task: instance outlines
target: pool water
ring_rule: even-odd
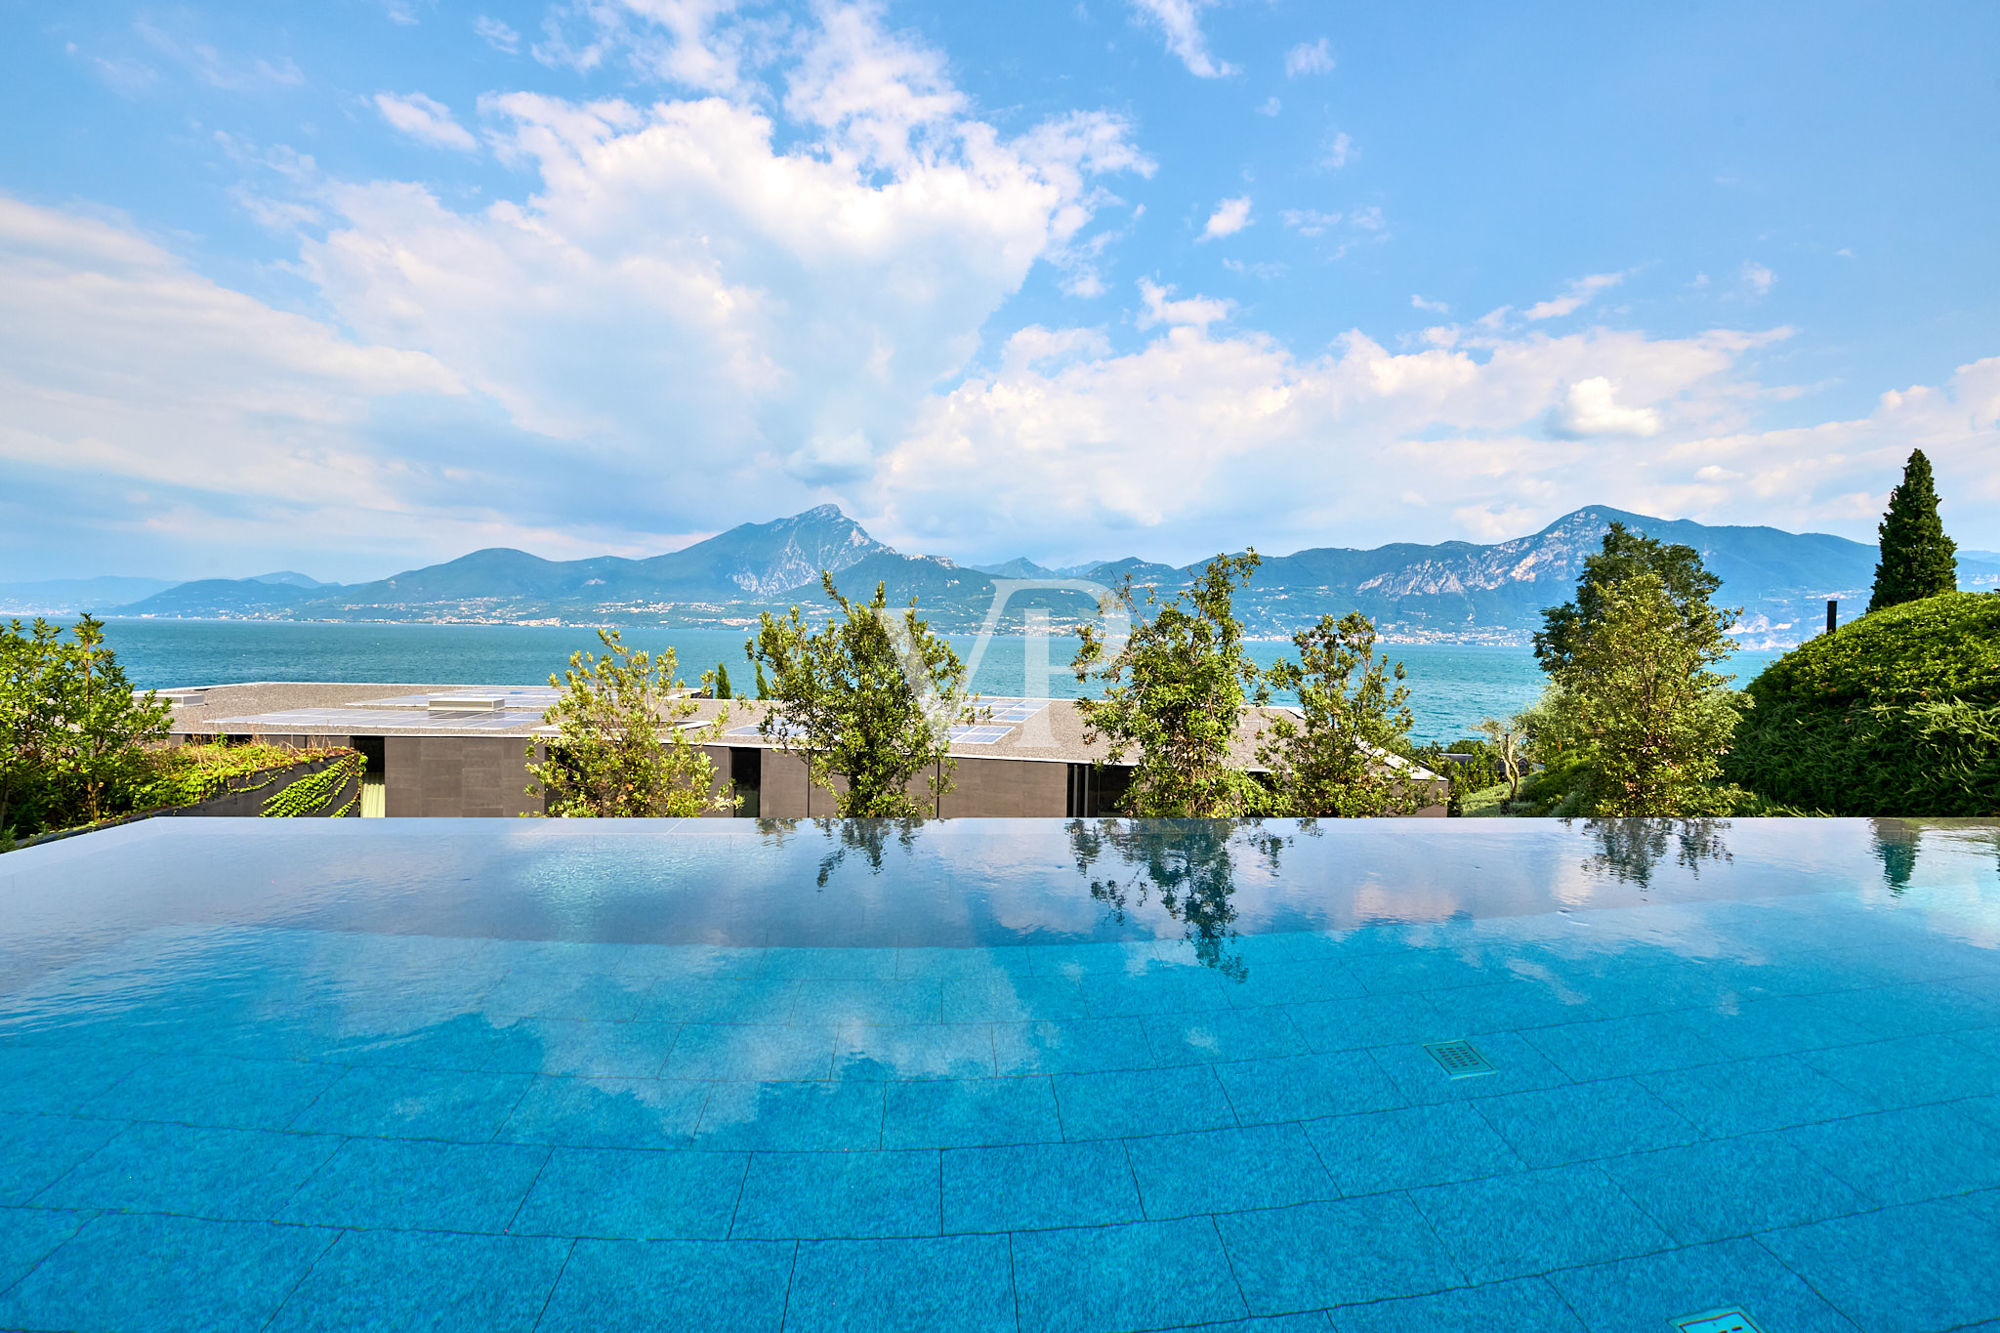
[[[2000,827],[1825,821],[1666,825],[1417,820],[1325,826],[962,821],[934,826],[157,820],[0,857],[0,1328],[45,1329],[1401,1329],[1664,1330],[1695,1314],[1740,1309],[1764,1331],[1957,1329],[2000,1314]],[[1467,1040],[1492,1070],[1456,1078],[1427,1046]]]

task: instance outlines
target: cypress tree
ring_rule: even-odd
[[[731,687],[726,664],[719,664],[716,671],[713,692],[716,699],[726,700],[732,698]]]
[[[1931,465],[1921,450],[1912,451],[1900,483],[1891,493],[1888,508],[1880,525],[1880,553],[1869,611],[1957,590],[1955,543],[1943,532]]]

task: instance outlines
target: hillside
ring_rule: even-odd
[[[1019,559],[977,570],[936,556],[904,554],[877,540],[830,504],[767,523],[742,525],[678,551],[638,560],[611,556],[556,562],[505,547],[485,550],[369,583],[337,587],[290,573],[180,584],[118,609],[120,615],[378,621],[529,621],[661,623],[685,626],[740,625],[793,602],[823,610],[818,572],[831,569],[845,594],[864,600],[881,581],[895,606],[915,597],[936,626],[956,632],[977,629],[991,611],[996,579],[1082,578],[1113,587],[1126,578],[1168,592],[1186,585],[1194,570],[1131,558],[1057,570]],[[1744,607],[1738,638],[1749,647],[1789,645],[1818,632],[1828,597],[1841,600],[1844,620],[1860,613],[1873,578],[1876,548],[1825,534],[1792,534],[1775,528],[1712,526],[1593,506],[1565,515],[1538,533],[1498,543],[1395,544],[1369,549],[1322,547],[1266,558],[1239,605],[1251,634],[1280,637],[1322,615],[1361,609],[1392,639],[1520,643],[1538,626],[1540,608],[1563,601],[1611,521],[1696,549],[1723,580],[1722,602]],[[1073,591],[1016,594],[1000,624],[1016,630],[1023,609],[1044,605],[1059,622],[1091,613],[1093,597]],[[2000,556],[1964,551],[1959,562],[1966,588],[2000,587]]]

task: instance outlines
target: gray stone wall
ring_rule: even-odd
[[[518,736],[393,736],[384,737],[386,812],[389,817],[510,817],[542,811],[541,800],[527,795],[528,780],[525,739]]]

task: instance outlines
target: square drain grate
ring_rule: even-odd
[[[1453,1079],[1495,1073],[1495,1066],[1469,1042],[1461,1040],[1426,1044],[1425,1049]]]
[[[1760,1327],[1740,1308],[1727,1308],[1686,1316],[1670,1321],[1670,1327],[1678,1333],[1763,1333]]]

